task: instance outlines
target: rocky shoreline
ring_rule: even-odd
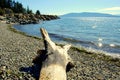
[[[36,24],[40,22],[41,21],[47,21],[57,19],[58,19],[60,18],[56,15],[44,15],[40,14],[42,15],[30,14],[21,14],[23,13],[19,14],[21,13],[17,14],[18,13],[14,14],[5,14],[4,16],[0,16],[0,20],[2,21],[6,21],[7,24],[13,23],[22,24]]]
[[[43,49],[44,46],[42,40],[38,38],[26,35],[27,34],[18,31],[12,28],[11,25],[10,25],[3,23],[0,22],[0,80],[35,80],[39,77],[38,76],[39,73],[37,69],[39,67],[32,63],[33,58],[37,55],[38,54],[36,54],[39,49]],[[68,79],[66,80],[119,80],[120,78],[120,59],[116,58],[113,58],[109,56],[107,56],[101,53],[98,53],[88,52],[82,48],[80,49],[73,47],[68,52],[69,54],[72,58],[74,62],[75,66],[68,72],[67,73]]]

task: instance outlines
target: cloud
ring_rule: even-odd
[[[110,8],[104,8],[99,11],[113,11],[120,10],[120,7],[112,7]]]

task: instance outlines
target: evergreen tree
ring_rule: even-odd
[[[29,6],[27,6],[27,12],[28,14],[32,14],[33,13],[32,10],[29,9]]]
[[[29,13],[29,6],[27,6],[27,13]]]
[[[36,12],[36,15],[40,15],[40,11],[38,9]]]
[[[26,8],[23,8],[23,13],[26,14],[27,12]]]
[[[12,0],[6,0],[6,7],[8,8],[12,8],[12,4],[13,4]]]
[[[17,2],[15,4],[14,2],[13,11],[16,13],[24,13],[25,12],[25,8],[23,8],[23,5],[21,3]]]
[[[26,13],[31,14],[32,13],[32,9],[31,11],[28,6],[27,10],[25,9],[21,3],[13,1],[14,0],[0,0],[0,8],[2,9],[1,13],[5,7],[6,8],[10,9],[15,13]]]
[[[17,2],[17,12],[19,13],[23,13],[23,5],[21,3]]]
[[[5,7],[6,1],[7,0],[0,0],[0,6],[1,8],[5,8],[6,6]]]

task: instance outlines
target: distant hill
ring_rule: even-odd
[[[63,17],[120,17],[120,16],[116,15],[109,14],[99,13],[86,12],[81,12],[83,13],[70,13],[60,16]]]
[[[117,16],[120,16],[120,14],[117,14]]]

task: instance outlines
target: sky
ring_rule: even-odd
[[[29,7],[29,8],[33,10],[33,12],[36,12],[36,10],[40,10],[41,14],[50,14],[57,15],[61,15],[69,13],[73,13],[88,12],[96,12],[103,13],[116,14],[120,14],[120,0],[14,0],[17,1],[23,4],[23,5],[26,9],[28,5]]]

